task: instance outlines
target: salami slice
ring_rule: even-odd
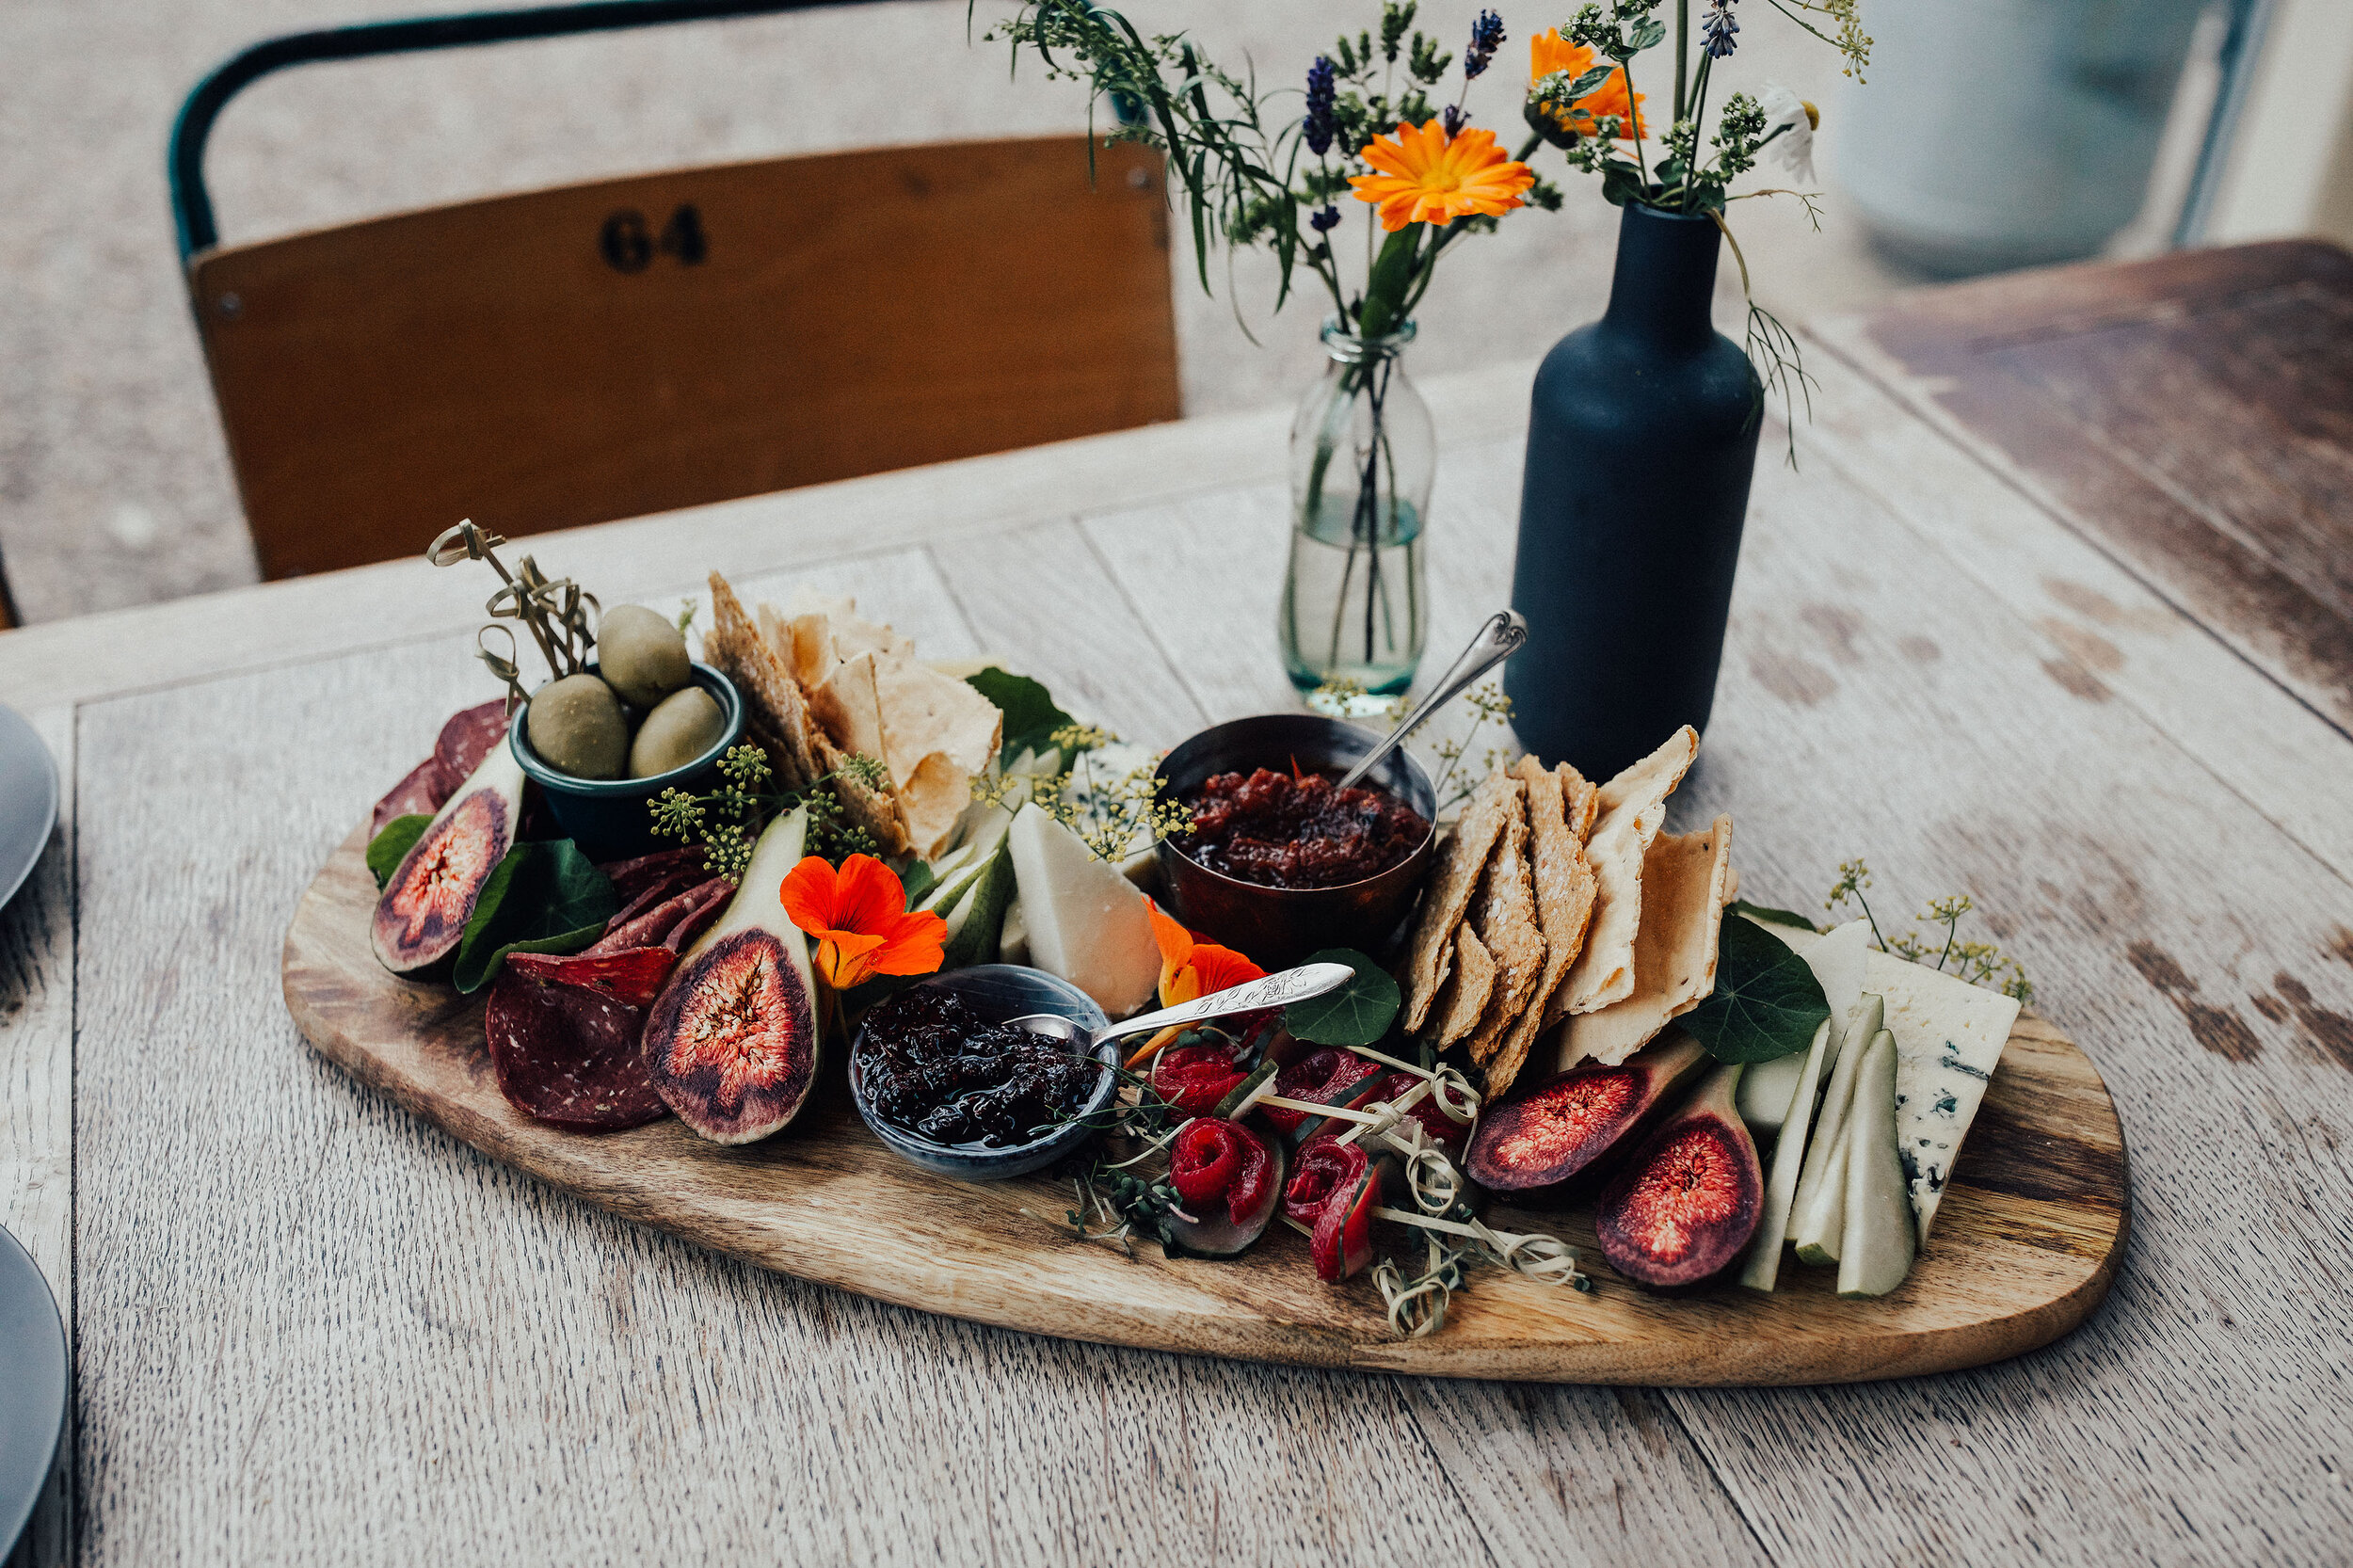
[[[625,906],[623,916],[628,917],[648,905],[643,903],[645,895],[658,887],[662,888],[656,902],[703,878],[703,848],[696,844],[661,851],[636,858],[600,865]]]
[[[605,935],[584,952],[588,955],[600,955],[644,948],[664,947],[674,952],[683,947],[683,941],[671,938],[675,929],[726,899],[733,890],[723,879],[710,877],[647,908],[643,899],[620,914],[608,925]]]
[[[665,1114],[667,1109],[647,1076],[638,1048],[648,1006],[677,955],[658,947],[589,959],[511,953],[491,991],[484,1020],[489,1052],[502,1092],[520,1112],[552,1125],[586,1130],[616,1130],[643,1125]]]
[[[396,817],[410,814],[432,815],[447,799],[448,790],[441,784],[439,764],[435,759],[428,758],[407,775],[374,808],[370,831],[372,837]]]
[[[448,782],[445,789],[452,791],[472,774],[493,746],[504,739],[508,726],[504,697],[460,711],[446,720],[434,745],[435,759]]]

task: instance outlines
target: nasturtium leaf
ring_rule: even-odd
[[[387,884],[391,876],[431,823],[432,817],[424,814],[404,814],[392,820],[371,840],[366,852],[366,862],[380,891]]]
[[[1284,1014],[1284,1027],[1295,1037],[1314,1044],[1341,1047],[1371,1046],[1384,1038],[1400,1007],[1401,994],[1397,983],[1367,955],[1353,950],[1326,950],[1313,954],[1305,963],[1341,963],[1355,970],[1353,978],[1331,991],[1290,1005]]]
[[[509,952],[572,952],[594,943],[620,904],[610,880],[568,840],[517,843],[487,880],[462,936],[452,979],[459,992],[471,994],[490,984]]]
[[[1008,766],[1026,748],[1042,753],[1053,747],[1052,734],[1074,724],[1073,718],[1055,704],[1047,687],[1032,679],[1009,673],[992,664],[967,678],[967,681],[1004,714],[1000,760]]]
[[[1778,938],[1728,908],[1721,918],[1717,982],[1712,995],[1677,1021],[1718,1061],[1757,1064],[1806,1049],[1817,1028],[1829,1016],[1830,1009],[1822,986],[1803,958]]]
[[[1743,916],[1770,924],[1787,926],[1818,933],[1820,929],[1807,916],[1792,911],[1753,904],[1743,901],[1735,901],[1729,907],[1732,914]]]

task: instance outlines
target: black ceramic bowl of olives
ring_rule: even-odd
[[[605,614],[599,626],[596,657],[584,670],[541,685],[514,715],[509,728],[511,751],[528,777],[539,786],[559,826],[591,860],[602,862],[643,855],[655,848],[648,802],[670,787],[698,794],[712,787],[719,757],[742,740],[745,719],[740,695],[721,672],[691,660],[678,626],[644,606],[622,605]]]
[[[848,1073],[853,1100],[864,1121],[885,1145],[925,1171],[968,1182],[1007,1179],[1039,1171],[1083,1143],[1115,1094],[1118,1041],[1107,1041],[1085,1058],[1071,1042],[1004,1027],[1012,1017],[1053,1013],[1092,1032],[1108,1027],[1108,1016],[1086,994],[1057,977],[1022,966],[986,965],[956,970],[920,982],[874,1004],[865,1015],[851,1047]]]

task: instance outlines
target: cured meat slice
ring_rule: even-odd
[[[429,758],[418,765],[376,804],[372,815],[370,833],[372,838],[394,819],[408,814],[434,815],[447,800],[450,790],[442,778],[437,760]]]
[[[734,891],[723,878],[705,879],[647,908],[645,903],[662,889],[658,886],[614,918],[600,939],[584,952],[585,956],[596,956],[635,949],[665,947],[675,953],[684,943],[672,935],[684,922],[720,904]]]
[[[606,863],[599,867],[612,884],[624,907],[620,918],[628,918],[647,907],[646,895],[660,888],[656,902],[705,877],[703,867],[704,849],[697,844],[659,851],[638,858]]]
[[[491,748],[504,739],[509,725],[504,697],[459,711],[445,721],[434,746],[435,760],[440,765],[451,790],[472,774]]]
[[[552,1125],[588,1130],[615,1130],[639,1126],[665,1115],[667,1109],[649,1080],[638,1048],[648,1005],[677,958],[668,949],[651,947],[590,958],[510,953],[486,1007],[485,1027],[491,1060],[502,1091],[517,1110]]]

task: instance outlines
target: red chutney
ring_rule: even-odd
[[[1431,836],[1431,824],[1408,806],[1384,791],[1363,787],[1338,790],[1331,778],[1316,774],[1298,775],[1261,768],[1247,776],[1233,772],[1210,776],[1193,804],[1193,833],[1181,841],[1184,854],[1200,864],[1237,880],[1280,888],[1335,888],[1372,877],[1408,859]]]

